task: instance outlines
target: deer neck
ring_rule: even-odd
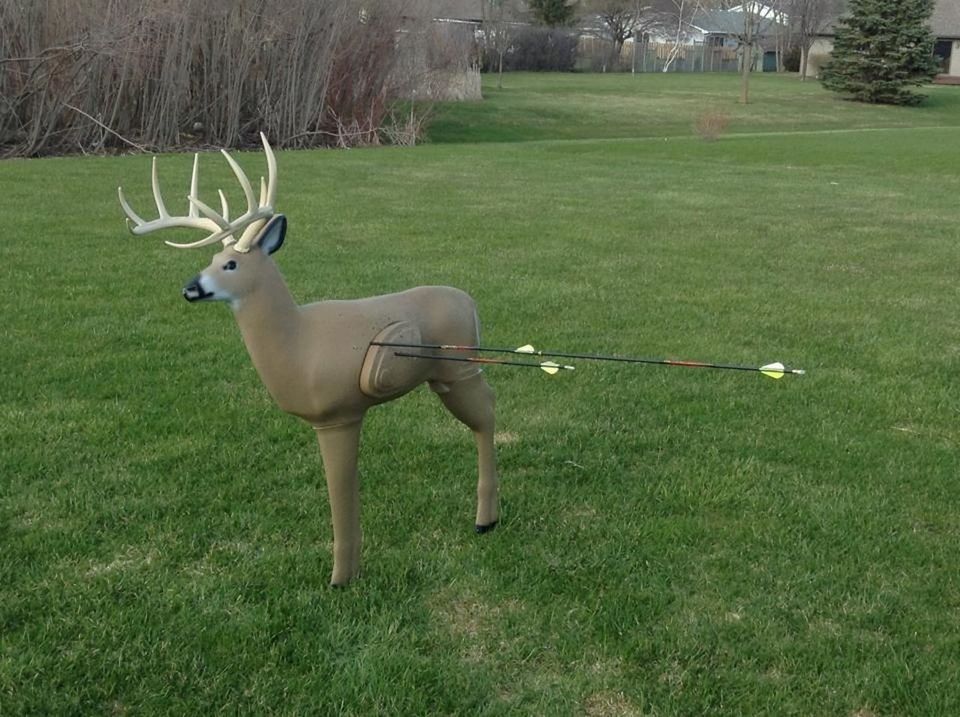
[[[233,303],[232,307],[245,344],[252,361],[268,391],[280,403],[291,394],[301,389],[299,383],[304,376],[299,364],[299,347],[302,321],[300,312],[278,269],[271,263],[268,270],[264,271],[255,289],[242,299]]]

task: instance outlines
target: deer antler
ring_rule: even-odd
[[[220,241],[226,246],[232,244],[235,251],[246,253],[265,223],[275,212],[277,169],[275,156],[265,135],[260,133],[268,166],[268,180],[261,179],[260,196],[257,202],[249,179],[238,164],[225,150],[221,150],[239,182],[247,200],[247,212],[230,221],[228,204],[224,193],[218,190],[222,210],[218,212],[197,197],[199,156],[195,154],[190,193],[188,197],[188,212],[186,216],[172,216],[168,211],[161,195],[158,177],[156,156],[153,160],[152,177],[152,189],[158,213],[158,219],[146,221],[134,212],[124,196],[122,188],[118,188],[119,201],[127,217],[131,232],[136,235],[144,235],[161,229],[177,227],[202,229],[211,233],[203,239],[191,243],[181,244],[165,241],[167,245],[178,248],[195,248],[209,245]],[[239,241],[234,237],[242,231]]]

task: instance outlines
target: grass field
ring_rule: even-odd
[[[780,359],[809,373],[777,382],[754,374],[584,363],[558,378],[506,367],[487,371],[497,393],[503,516],[500,528],[485,537],[473,534],[475,456],[469,435],[425,389],[370,412],[361,449],[365,572],[348,590],[328,589],[331,534],[318,450],[309,428],[275,409],[253,370],[227,307],[187,305],[178,291],[209,257],[125,234],[114,190],[121,182],[136,207],[149,207],[149,160],[142,156],[14,161],[0,164],[3,218],[0,461],[0,714],[701,715],[960,715],[960,573],[958,236],[960,224],[960,88],[933,88],[928,107],[901,109],[854,106],[786,76],[756,78],[753,106],[736,106],[736,77],[512,75],[482,103],[440,108],[431,144],[412,149],[280,153],[280,205],[291,225],[278,261],[298,299],[363,296],[430,282],[461,286],[478,299],[488,344],[758,364]],[[705,106],[730,113],[729,134],[712,143],[691,135],[690,125]],[[171,155],[160,162],[169,201],[188,186],[189,157]],[[204,156],[203,188],[236,191],[222,159]],[[261,172],[259,155],[239,157],[250,172]]]
[[[431,136],[437,142],[492,142],[545,140],[587,140],[689,136],[696,117],[705,112],[723,113],[730,119],[729,133],[822,131],[879,128],[954,127],[960,124],[960,97],[950,88],[938,87],[927,89],[928,99],[922,107],[872,106],[838,100],[836,95],[824,91],[817,82],[799,83],[796,76],[758,75],[751,80],[751,103],[745,106],[738,103],[740,77],[732,74],[682,74],[646,73],[633,76],[585,74],[545,75],[519,73],[506,75],[503,90],[497,90],[495,81],[484,85],[485,103],[460,103],[446,108],[432,123]]]

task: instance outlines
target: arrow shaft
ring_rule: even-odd
[[[455,351],[468,351],[492,353],[520,353],[524,355],[534,355],[544,357],[641,364],[645,364],[726,370],[762,372],[764,367],[702,362],[686,360],[676,360],[657,358],[627,357],[606,355],[539,351],[519,352],[515,349],[475,346],[438,344],[413,344],[393,342],[370,342],[374,345],[401,348],[412,348]],[[781,371],[786,374],[802,374],[803,370],[784,367]],[[536,366],[540,364],[522,364]]]
[[[462,362],[492,365],[505,365],[530,367],[543,369],[543,365],[539,363],[514,361],[477,357],[444,356],[417,354],[398,351],[394,351],[394,355],[401,357],[424,359]],[[385,343],[376,343],[372,345],[393,346],[393,344]],[[415,348],[434,348],[429,346],[414,345]],[[570,368],[565,366],[555,366],[559,369],[565,369]]]

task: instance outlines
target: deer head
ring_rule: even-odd
[[[268,165],[268,179],[261,178],[259,202],[255,197],[249,178],[227,151],[221,150],[243,190],[247,203],[247,211],[232,220],[227,200],[222,190],[218,190],[221,207],[220,213],[198,198],[199,156],[195,154],[187,214],[180,216],[170,215],[162,196],[159,183],[156,156],[152,166],[152,189],[159,217],[150,221],[144,220],[131,207],[124,196],[122,188],[118,188],[119,199],[126,216],[129,229],[134,235],[145,235],[162,229],[175,228],[194,228],[209,232],[208,236],[196,242],[182,244],[166,241],[167,245],[181,249],[198,248],[222,242],[223,249],[214,256],[209,266],[184,286],[182,295],[189,301],[227,301],[235,305],[256,288],[261,279],[278,271],[268,257],[282,247],[287,223],[284,216],[275,212],[277,169],[275,156],[266,137],[260,133]]]
[[[263,278],[277,273],[276,267],[268,257],[282,247],[286,229],[286,218],[282,215],[273,216],[253,242],[254,251],[238,252],[231,244],[216,254],[207,268],[188,282],[181,291],[186,301],[226,301],[235,307],[258,288]]]

